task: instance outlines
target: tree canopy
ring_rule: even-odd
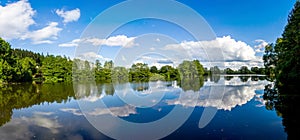
[[[266,70],[267,74],[276,78],[276,82],[277,86],[281,86],[285,85],[294,84],[300,80],[300,27],[299,22],[300,24],[300,3],[298,0],[295,4],[295,5],[288,18],[288,22],[282,34],[282,37],[277,39],[276,43],[274,44],[270,44],[265,47],[265,53],[263,57],[265,66],[267,71]]]

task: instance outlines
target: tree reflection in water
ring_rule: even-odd
[[[277,113],[278,116],[282,117],[282,124],[283,124],[285,128],[285,132],[287,133],[288,137],[288,139],[296,139],[300,137],[300,120],[299,122],[300,114],[300,108],[299,110],[300,104],[299,105],[300,97],[298,93],[299,93],[300,87],[295,85],[291,85],[284,87],[276,88],[276,89],[271,86],[273,85],[268,85],[266,86],[265,87],[263,99],[266,100],[266,109],[271,110],[275,109]]]
[[[74,93],[72,89],[72,85],[68,84],[50,84],[38,85],[34,85],[30,83],[26,83],[28,84],[12,85],[4,85],[7,87],[3,87],[0,91],[0,126],[1,126],[9,121],[10,121],[14,109],[17,109],[28,108],[34,105],[42,104],[47,103],[55,103],[53,102],[61,103],[65,103],[71,100],[72,97],[75,98]]]

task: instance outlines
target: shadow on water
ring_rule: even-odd
[[[299,106],[300,108],[299,100],[300,102],[300,97],[299,93],[300,87],[296,85],[291,85],[283,87],[277,88],[272,87],[272,85],[267,85],[266,87],[265,85],[264,95],[263,97],[266,102],[265,105],[266,105],[266,109],[271,110],[275,109],[277,113],[278,116],[282,117],[282,123],[285,128],[285,132],[287,133],[288,137],[289,140],[295,139],[299,139],[300,135],[300,111]]]

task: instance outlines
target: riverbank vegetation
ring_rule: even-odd
[[[299,114],[300,114],[299,107],[299,102],[300,96],[299,92],[300,88],[299,86],[300,76],[300,15],[300,1],[297,0],[295,5],[288,18],[288,23],[285,28],[282,34],[282,37],[278,38],[276,42],[266,46],[265,53],[263,57],[265,68],[266,66],[266,73],[271,80],[274,80],[275,85],[269,85],[265,86],[264,94],[263,97],[266,102],[265,104],[267,109],[271,110],[276,109],[277,114],[282,117],[282,122],[285,127],[285,131],[288,135],[287,139],[295,139],[299,138],[300,127]]]
[[[9,43],[0,38],[0,83],[11,83],[30,82],[34,81],[38,83],[51,83],[66,82],[81,81],[94,80],[97,82],[109,82],[118,80],[127,81],[138,81],[161,80],[178,80],[181,78],[189,78],[198,77],[215,74],[264,74],[264,68],[252,67],[250,70],[248,67],[244,66],[237,70],[233,70],[229,68],[222,70],[216,66],[209,68],[204,68],[198,60],[188,61],[183,61],[178,67],[174,67],[166,65],[159,68],[155,66],[150,67],[146,64],[140,63],[133,64],[130,68],[121,67],[119,66],[115,67],[113,61],[107,61],[102,64],[98,60],[94,63],[77,59],[71,59],[65,56],[46,55],[25,50],[17,49],[12,49]]]
[[[300,19],[300,3],[298,0],[290,14],[288,19],[288,23],[285,28],[282,34],[282,37],[278,38],[275,43],[268,44],[265,48],[265,53],[263,57],[265,68],[266,66],[266,74],[276,80],[276,85],[279,86],[290,85],[294,85],[298,83],[300,79],[300,25],[299,27]]]

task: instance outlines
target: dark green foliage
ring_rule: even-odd
[[[234,69],[228,68],[224,69],[223,73],[226,74],[230,74],[228,75],[235,74],[254,74],[265,75],[265,68],[253,67],[250,68],[250,70],[247,66],[243,66],[241,67],[237,70],[232,70]]]
[[[75,97],[74,94],[73,86],[69,84],[54,84],[34,85],[30,83],[23,83],[25,84],[17,85],[4,85],[4,88],[1,88],[0,93],[0,126],[4,124],[10,120],[14,109],[18,109],[27,108],[37,104],[52,103],[56,102],[59,103],[66,102]]]
[[[265,86],[264,94],[263,96],[265,103],[267,109],[271,110],[276,109],[277,115],[282,117],[282,123],[285,127],[285,132],[288,134],[287,139],[298,139],[300,130],[299,127],[300,123],[299,118],[300,111],[299,110],[299,102],[300,98],[299,93],[300,88],[298,83],[300,79],[300,1],[297,0],[293,10],[290,14],[288,19],[288,23],[286,26],[281,38],[277,39],[276,44],[271,44],[267,46],[264,57],[264,61],[266,68],[266,73],[270,75],[275,78],[275,86],[269,85]]]
[[[37,79],[45,83],[68,82],[72,82],[72,64],[73,62],[69,59],[65,57],[49,55],[45,56],[41,55],[38,53],[34,53],[30,51],[17,49],[11,49],[11,46],[7,42],[0,38],[0,83],[7,83],[26,82],[30,82]]]
[[[247,68],[249,67],[243,66],[238,70],[240,74],[251,74],[251,71]]]
[[[9,43],[0,38],[0,83],[5,82],[3,83],[20,82],[32,81],[32,75],[36,73],[37,72],[36,67],[37,65],[35,60],[29,57],[18,56],[18,54],[29,54],[28,52],[20,53],[22,51],[20,50],[15,50],[11,49],[11,47]]]
[[[225,74],[235,74],[236,72],[230,68],[226,68],[224,71]]]
[[[278,61],[277,59],[276,66],[275,70],[276,72],[276,78],[278,81],[280,85],[287,84],[297,84],[293,82],[298,82],[299,79],[300,81],[300,2],[298,1],[297,1],[294,8],[289,16],[288,21],[288,23],[282,35],[282,38],[278,40],[275,46],[275,52],[277,55]]]
[[[156,66],[152,66],[151,68],[150,66],[150,72],[153,73],[158,73],[158,70]]]
[[[288,18],[288,23],[285,28],[281,38],[278,38],[275,44],[270,44],[266,46],[265,50],[265,54],[263,58],[266,69],[266,74],[270,75],[271,77],[275,77],[277,86],[280,86],[292,84],[297,84],[297,83],[300,79],[300,3],[298,0],[295,5]]]
[[[43,82],[48,83],[67,82],[71,82],[72,80],[72,66],[73,62],[65,57],[49,55],[50,56],[46,56],[43,61],[42,64],[41,70],[43,74],[45,81]]]
[[[38,53],[36,53],[26,50],[19,49],[15,49],[12,51],[12,55],[17,58],[21,59],[26,58],[31,58],[36,61],[36,65],[39,66],[43,65],[41,63],[44,57],[44,56]]]

